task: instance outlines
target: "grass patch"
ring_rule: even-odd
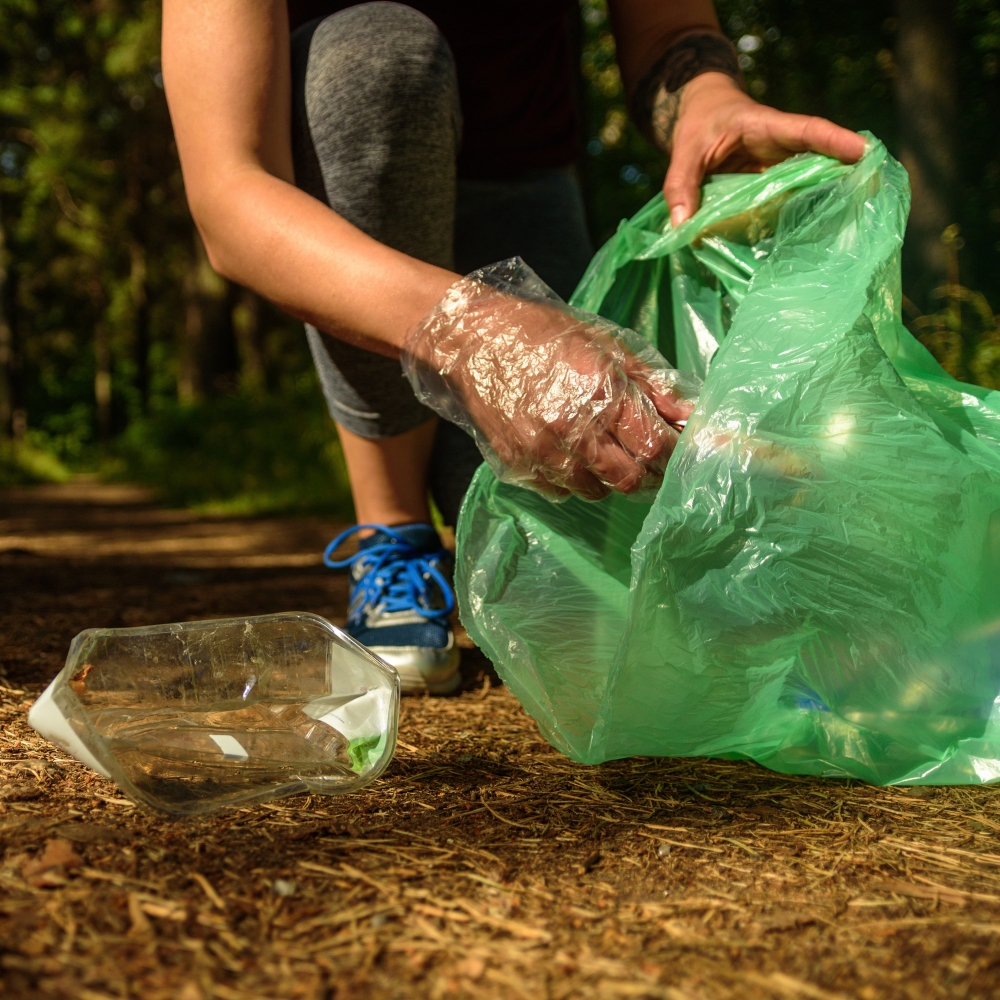
[[[51,482],[63,482],[70,478],[70,470],[52,453],[33,441],[30,435],[27,440],[19,442],[0,439],[0,488]]]
[[[132,423],[115,447],[115,459],[104,469],[107,477],[138,482],[151,486],[165,504],[214,514],[249,515],[272,513],[324,513],[353,518],[349,481],[339,440],[313,378],[303,378],[291,390],[279,395],[262,396],[246,394],[215,398],[191,405],[170,404],[159,409],[153,416]]]

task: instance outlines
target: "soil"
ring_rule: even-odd
[[[387,772],[367,790],[344,797],[300,796],[195,821],[173,821],[139,811],[110,784],[35,735],[25,724],[26,709],[60,666],[73,634],[86,627],[134,625],[292,610],[312,611],[341,623],[346,605],[346,580],[323,569],[319,553],[338,525],[307,519],[212,520],[158,508],[140,489],[77,483],[0,493],[0,937],[0,995],[15,997],[170,1000],[281,998],[664,998],[668,1000],[1000,997],[1000,797],[995,787],[905,790],[779,775],[745,762],[633,759],[590,767],[573,764],[549,746],[476,649],[465,649],[462,692],[454,697],[404,699],[398,753]]]

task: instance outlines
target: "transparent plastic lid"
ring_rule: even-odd
[[[89,629],[73,639],[65,666],[29,711],[28,724],[79,760],[115,782],[126,796],[142,805],[180,817],[302,792],[336,794],[354,791],[373,781],[387,767],[395,748],[399,709],[399,680],[395,671],[354,639],[319,616],[306,613],[281,614],[119,629]]]

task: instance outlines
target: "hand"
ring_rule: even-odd
[[[404,347],[403,365],[421,402],[469,430],[499,477],[556,498],[573,494],[595,501],[614,489],[626,494],[660,480],[683,423],[693,409],[697,387],[688,377],[669,369],[664,359],[642,338],[607,321],[570,309],[556,299],[520,298],[474,277],[456,283],[438,306],[417,326]]]
[[[664,194],[670,209],[671,223],[677,226],[692,216],[700,205],[700,185],[706,175],[718,172],[758,172],[797,153],[812,151],[828,155],[849,163],[856,162],[864,153],[865,141],[861,136],[822,118],[782,112],[755,102],[742,91],[731,78],[721,73],[712,72],[699,75],[686,84],[681,99],[673,138],[671,163],[664,183]]]

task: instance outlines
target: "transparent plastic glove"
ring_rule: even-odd
[[[701,386],[697,378],[670,368],[664,358],[637,333],[568,306],[518,257],[479,270],[457,282],[408,336],[402,357],[403,367],[419,400],[444,418],[465,428],[475,439],[484,457],[501,480],[533,489],[555,500],[573,494],[594,501],[614,490],[627,494],[657,486]]]

